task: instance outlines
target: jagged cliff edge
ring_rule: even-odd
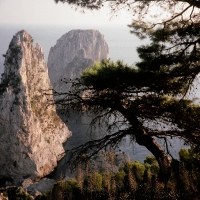
[[[47,98],[44,94],[44,90],[49,90],[51,87],[50,81],[48,75],[48,70],[44,60],[44,55],[39,44],[38,43],[34,49],[33,43],[33,39],[26,31],[22,30],[15,35],[12,40],[5,56],[5,70],[1,80],[0,91],[0,181],[10,180],[14,184],[21,184],[23,180],[29,178],[33,180],[37,180],[53,171],[53,169],[57,166],[57,162],[63,156],[64,150],[62,145],[71,134],[71,133],[65,125],[56,114],[55,106],[47,106]],[[50,94],[48,98],[53,98]]]
[[[51,48],[48,56],[48,60],[47,64],[49,71],[49,75],[53,89],[59,92],[66,92],[69,88],[70,85],[66,85],[62,80],[65,78],[68,80],[78,78],[84,69],[88,67],[93,65],[95,61],[100,61],[108,58],[109,51],[107,42],[105,40],[103,35],[97,30],[82,30],[78,29],[76,30],[72,30],[66,33],[60,38],[57,41],[55,45]]]

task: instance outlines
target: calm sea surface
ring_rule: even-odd
[[[4,68],[3,67],[4,59],[2,55],[6,53],[9,44],[14,34],[20,30],[25,29],[33,38],[35,43],[39,43],[42,47],[45,54],[45,60],[47,60],[50,47],[54,46],[57,40],[64,34],[69,31],[73,29],[95,29],[100,31],[104,36],[108,44],[109,48],[109,55],[112,61],[121,60],[130,65],[134,65],[139,59],[136,52],[136,48],[142,44],[147,44],[149,41],[140,41],[136,36],[129,34],[129,28],[125,26],[98,26],[96,25],[88,27],[83,25],[78,27],[74,26],[68,26],[64,27],[58,26],[50,27],[52,26],[38,26],[20,25],[16,26],[8,25],[1,25],[0,28],[0,73],[2,73]],[[79,145],[89,140],[89,137],[86,133],[88,129],[88,123],[89,119],[83,116],[78,124],[76,118],[69,120],[68,127],[72,131],[73,135],[68,141],[65,146],[66,149]],[[150,155],[150,152],[143,147],[136,144],[131,143],[130,138],[126,137],[120,147],[121,150],[129,154],[131,159],[136,160],[143,162],[146,156],[146,155]],[[182,142],[178,139],[170,140],[171,144],[171,154],[176,158],[178,158],[178,153],[179,149],[185,147]]]

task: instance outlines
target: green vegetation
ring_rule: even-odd
[[[200,71],[199,59],[200,55],[200,21],[199,14],[200,4],[198,0],[187,1],[165,0],[148,1],[144,0],[136,1],[121,1],[117,0],[110,3],[114,13],[119,9],[126,8],[134,14],[132,23],[129,25],[131,32],[137,35],[141,39],[147,38],[150,40],[149,44],[138,47],[137,51],[141,60],[137,63],[135,67],[129,67],[121,61],[113,62],[109,60],[105,60],[99,63],[95,63],[93,67],[86,69],[83,73],[80,79],[74,81],[71,91],[67,94],[63,94],[63,101],[60,100],[55,103],[63,105],[68,109],[73,109],[82,112],[88,111],[92,113],[94,117],[91,123],[103,126],[107,135],[98,140],[91,141],[75,149],[72,153],[72,159],[74,166],[83,160],[82,154],[86,154],[90,156],[94,153],[108,146],[117,146],[120,141],[128,135],[132,136],[134,141],[141,145],[145,146],[155,157],[159,165],[159,182],[165,184],[169,181],[171,164],[168,153],[163,151],[159,143],[154,138],[162,138],[168,149],[167,136],[180,138],[189,144],[197,148],[200,144],[200,127],[199,123],[200,113],[200,105],[191,100],[187,94],[191,96],[194,89],[194,83]],[[65,2],[86,8],[95,9],[99,9],[105,1],[97,0],[92,1],[78,0],[56,0],[56,2]],[[157,15],[152,15],[150,11],[153,6],[157,6],[157,10],[162,11]]]
[[[58,200],[67,199],[79,199],[79,196],[81,200],[81,193],[80,189],[78,185],[78,182],[74,179],[70,179],[72,180],[60,181],[56,183],[55,182],[53,189],[51,191],[47,191],[46,193],[42,195],[37,197],[36,200],[49,200],[60,199]]]
[[[132,137],[134,142],[144,146],[154,155],[159,165],[159,181],[165,183],[169,181],[171,162],[167,153],[163,151],[159,143],[163,140],[168,148],[167,136],[178,137],[197,148],[200,140],[200,135],[198,131],[200,129],[200,125],[198,121],[200,117],[200,106],[187,98],[186,94],[189,90],[191,79],[187,79],[190,68],[187,74],[179,72],[180,66],[175,65],[170,68],[163,66],[157,67],[153,70],[140,64],[147,61],[141,61],[136,68],[131,68],[119,61],[115,63],[109,60],[104,60],[98,63],[84,71],[80,79],[74,80],[73,86],[70,92],[62,95],[63,98],[55,103],[65,105],[66,110],[73,109],[83,113],[91,111],[93,118],[91,122],[91,126],[97,126],[104,129],[105,134],[98,140],[94,140],[78,147],[71,151],[73,166],[85,160],[82,155],[87,154],[89,158],[93,153],[103,149],[108,146],[114,147],[128,135]],[[157,141],[153,138],[160,138]]]
[[[131,68],[126,65],[121,61],[116,62],[116,63],[109,60],[104,60],[100,63],[96,62],[93,67],[90,67],[83,71],[81,78],[83,80],[85,85],[90,86],[92,85],[95,89],[102,89],[119,87],[123,88],[129,85],[134,81],[131,80],[139,79],[136,69]],[[97,84],[100,83],[102,84]]]
[[[200,172],[195,170],[199,165],[199,157],[193,150],[181,149],[180,154],[180,162],[175,159],[172,163],[171,176],[165,187],[158,182],[158,176],[159,166],[154,156],[147,156],[143,164],[137,161],[133,161],[128,163],[119,169],[119,172],[115,173],[107,172],[100,174],[95,172],[80,178],[79,174],[77,179],[63,180],[56,183],[51,191],[46,192],[45,194],[37,197],[36,200],[51,200],[56,199],[63,200],[61,199],[70,200],[100,200],[113,199],[117,200],[124,199],[150,200],[155,199],[179,199],[183,200],[190,199],[198,199],[200,192]]]
[[[165,188],[173,188],[172,194],[177,193],[177,187],[181,188],[178,193],[189,191],[199,191],[194,188],[190,190],[193,184],[192,176],[199,177],[194,173],[190,172],[182,173],[185,171],[193,169],[198,175],[199,168],[194,169],[193,168],[193,160],[187,160],[188,155],[192,152],[180,152],[181,159],[184,160],[184,166],[180,166],[179,171],[173,172],[172,168],[177,170],[175,161],[170,162],[168,150],[168,145],[167,137],[177,137],[193,147],[196,152],[198,158],[200,141],[200,126],[199,122],[200,114],[200,105],[193,101],[191,97],[193,93],[197,78],[200,71],[199,59],[200,55],[200,18],[199,16],[200,4],[199,0],[139,0],[125,1],[118,0],[109,2],[113,13],[125,7],[133,16],[133,21],[129,26],[132,33],[141,39],[148,38],[150,42],[137,48],[138,54],[141,60],[136,65],[134,69],[126,65],[122,62],[113,62],[106,60],[96,64],[91,68],[86,69],[83,73],[80,79],[74,81],[72,89],[68,94],[64,94],[63,101],[60,100],[55,103],[63,105],[68,109],[73,109],[82,112],[91,112],[94,117],[90,125],[102,125],[107,135],[98,140],[89,141],[86,144],[76,148],[71,153],[72,166],[76,166],[81,162],[87,159],[81,155],[88,155],[88,159],[97,152],[109,146],[117,146],[122,139],[128,135],[132,137],[135,142],[146,147],[155,157],[159,166],[159,169],[154,166],[154,172],[152,172],[148,162],[145,163],[146,167],[144,171],[146,178],[159,170],[157,174],[151,176]],[[99,0],[90,1],[82,0],[55,0],[55,2],[61,2],[75,5],[82,8],[99,9],[104,5],[105,1]],[[135,176],[138,182],[142,182],[142,166],[136,175],[132,171],[129,176]],[[159,143],[162,139],[166,146],[166,151],[163,151]],[[134,180],[132,184],[132,191],[138,191]],[[155,5],[157,12],[152,14],[152,9]],[[189,177],[189,182],[186,184],[184,177]],[[181,187],[175,186],[181,183]],[[155,138],[161,139],[156,142]],[[161,187],[159,192],[163,191]],[[155,186],[153,190],[157,190]]]
[[[16,190],[9,190],[8,188],[7,195],[9,199],[10,200],[31,200],[33,199],[27,192],[26,193],[22,187],[20,187]]]

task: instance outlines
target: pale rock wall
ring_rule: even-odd
[[[72,30],[65,34],[59,39],[57,41],[56,45],[50,49],[47,65],[49,69],[49,75],[53,88],[58,92],[66,92],[69,88],[69,86],[62,82],[63,78],[70,79],[78,78],[83,70],[88,67],[93,65],[95,61],[100,61],[104,59],[108,58],[108,46],[103,35],[99,31],[95,30]]]
[[[14,36],[9,46],[5,59],[5,71],[2,77],[0,88],[0,179],[9,179],[16,184],[20,184],[24,179],[29,178],[33,180],[37,180],[53,171],[53,170],[57,165],[57,161],[60,160],[64,153],[63,144],[71,134],[71,133],[58,116],[57,117],[55,106],[47,106],[47,98],[44,94],[45,90],[49,90],[51,86],[48,74],[48,70],[44,60],[44,55],[39,44],[34,47],[32,38],[27,32],[22,30]],[[52,100],[52,93],[49,91],[50,95],[47,97]]]

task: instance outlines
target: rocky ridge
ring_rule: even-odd
[[[71,133],[65,125],[57,115],[56,110],[54,105],[47,107],[47,99],[43,92],[51,87],[50,81],[48,75],[48,70],[44,60],[44,54],[39,44],[36,44],[36,47],[33,46],[33,39],[26,31],[22,30],[15,35],[12,40],[5,56],[5,69],[0,86],[0,178],[1,182],[8,180],[13,184],[22,184],[23,180],[29,178],[32,180],[37,180],[53,171],[53,170],[57,165],[57,161],[62,158],[64,151],[62,144],[67,140]],[[49,92],[49,99],[53,99],[51,92]]]
[[[89,66],[92,66],[95,61],[100,61],[104,59],[108,58],[108,46],[103,35],[99,31],[95,30],[81,30],[72,30],[65,34],[59,39],[57,41],[55,46],[51,48],[49,53],[47,65],[49,70],[49,75],[53,88],[58,92],[66,92],[67,89],[70,87],[61,81],[65,78],[68,80],[73,79],[79,77],[82,71]]]

